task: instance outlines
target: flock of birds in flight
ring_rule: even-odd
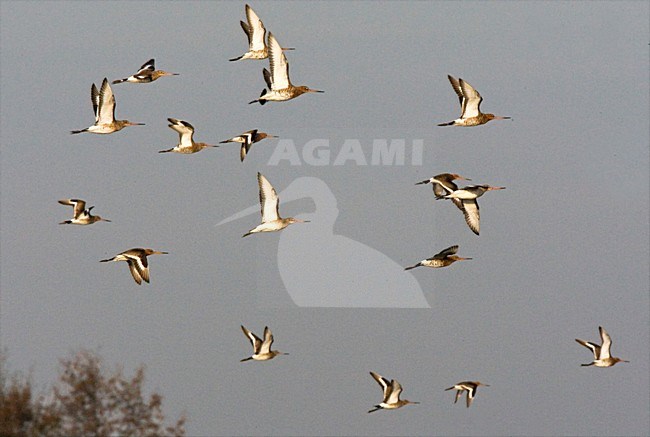
[[[295,48],[282,48],[271,32],[265,41],[266,30],[262,22],[250,6],[245,5],[247,22],[239,21],[248,38],[249,51],[229,61],[269,59],[270,71],[264,68],[263,75],[267,86],[258,98],[250,102],[264,104],[269,101],[287,101],[306,93],[324,93],[306,86],[294,86],[289,79],[288,63],[284,52]],[[480,229],[480,216],[477,198],[489,191],[506,189],[488,185],[471,185],[459,189],[453,180],[472,180],[454,173],[443,173],[415,184],[432,184],[436,200],[450,200],[461,211],[470,230],[478,236]],[[82,133],[108,134],[119,131],[125,127],[144,124],[115,119],[115,96],[105,77],[99,90],[92,83],[91,98],[96,122],[88,128],[71,131],[72,135]],[[511,118],[480,112],[480,106],[483,99],[477,90],[461,78],[457,79],[449,75],[448,79],[460,102],[461,114],[458,119],[437,125],[471,127],[485,124],[492,120],[502,120]],[[291,224],[309,222],[292,217],[282,218],[279,214],[279,199],[275,189],[263,174],[257,172],[262,222],[242,236],[245,237],[255,233],[280,231]],[[150,282],[147,256],[169,253],[146,248],[132,248],[101,262],[126,261],[136,283]],[[204,149],[219,146],[193,141],[194,127],[187,121],[168,118],[170,128],[179,133],[179,143],[172,148],[158,152],[163,153],[172,152],[191,155]],[[389,380],[371,370],[371,375],[383,390],[383,401],[367,412],[372,412],[382,409],[396,409],[406,405],[420,403],[401,399],[402,385],[395,379]],[[593,354],[593,362],[581,366],[611,367],[620,362],[630,362],[610,355],[611,338],[603,327],[599,327],[601,345],[577,339],[578,343],[591,350]],[[285,353],[270,349],[274,339],[269,327],[264,328],[263,340],[242,325],[241,329],[253,347],[253,355],[240,361],[267,361]],[[62,199],[59,203],[73,207],[73,218],[59,224],[89,225],[101,221],[111,221],[91,214],[93,207],[87,208],[84,199]],[[459,246],[453,245],[432,256],[404,269],[408,270],[421,266],[435,268],[447,267],[457,261],[470,260],[456,255]],[[149,83],[166,76],[175,76],[179,74],[155,69],[154,59],[150,59],[133,75],[111,83]],[[256,130],[251,130],[219,143],[241,143],[240,158],[242,162],[253,144],[267,138],[278,137]],[[444,390],[456,390],[455,403],[467,391],[466,406],[470,407],[479,386],[490,386],[479,381],[462,381]]]

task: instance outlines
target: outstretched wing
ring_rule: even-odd
[[[96,116],[96,120],[97,124],[111,124],[115,121],[114,114],[116,104],[115,99],[107,78],[104,78],[99,92],[98,105]]]
[[[456,254],[458,250],[459,246],[458,245],[454,245],[447,248],[437,254],[432,258],[430,259],[443,259],[450,255]]]
[[[482,101],[482,98],[478,92],[469,84],[462,79],[459,79],[459,85],[462,92],[463,97],[461,118],[470,118],[478,116],[480,112],[480,105]]]
[[[262,22],[252,8],[248,5],[245,6],[248,24],[245,28],[245,23],[241,22],[242,27],[247,34],[249,43],[249,51],[259,51],[264,50],[264,41],[266,30]]]
[[[290,84],[288,63],[280,45],[271,32],[269,32],[268,41],[268,46],[271,75],[271,90],[274,91],[289,88]]]
[[[241,324],[241,328],[243,332],[248,338],[254,350],[254,354],[258,354],[262,343],[261,339],[254,334],[249,330],[242,325]]]
[[[258,172],[258,176],[259,195],[261,207],[262,223],[274,221],[279,219],[279,199],[275,190],[268,180],[260,173]]]

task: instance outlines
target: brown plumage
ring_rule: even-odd
[[[171,73],[161,70],[155,70],[154,59],[150,59],[140,67],[139,71],[135,74],[126,78],[112,81],[113,84],[116,84],[124,82],[137,83],[149,83],[154,81],[161,77],[179,75],[176,73]]]
[[[454,255],[457,253],[459,246],[455,245],[445,249],[432,257],[421,261],[415,265],[405,268],[405,270],[409,270],[417,267],[422,266],[434,268],[439,268],[446,267],[452,264],[457,261],[467,260],[471,260],[473,258],[465,258]]]
[[[138,248],[134,248],[123,252],[110,259],[99,260],[101,262],[126,261],[128,265],[133,278],[139,286],[143,280],[149,284],[150,279],[147,256],[155,254],[166,254],[169,252],[163,252],[150,249]]]
[[[171,152],[183,154],[192,154],[209,147],[219,147],[219,146],[193,141],[194,127],[189,122],[173,118],[168,118],[168,122],[172,123],[167,126],[179,133],[179,142],[175,147],[165,150],[158,151],[161,153]]]
[[[460,118],[449,122],[438,124],[438,126],[447,126],[451,125],[468,127],[482,125],[492,120],[509,119],[512,117],[497,116],[490,113],[481,113],[480,106],[483,99],[479,93],[471,85],[460,78],[458,80],[448,74],[448,78],[459,99],[461,107],[461,114]]]

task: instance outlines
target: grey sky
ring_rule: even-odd
[[[238,21],[244,18],[244,2],[2,2],[0,19],[1,237],[1,343],[9,351],[9,369],[32,369],[37,384],[43,388],[55,378],[58,359],[81,347],[99,350],[108,365],[147,366],[147,386],[162,393],[170,418],[186,410],[192,435],[340,434],[467,435],[641,435],[650,429],[649,173],[649,7],[647,2],[259,2],[250,4],[287,52],[292,82],[326,91],[288,102],[248,105],[263,90],[262,61],[227,62],[247,49]],[[278,269],[280,234],[240,236],[260,222],[257,213],[216,227],[218,222],[257,203],[256,172],[264,173],[280,193],[300,176],[319,178],[332,190],[338,210],[333,233],[378,251],[402,266],[411,265],[455,243],[470,260],[440,270],[412,269],[431,309],[300,308],[292,302]],[[185,119],[196,127],[195,140],[213,144],[255,127],[293,142],[299,154],[311,139],[328,139],[332,165],[268,164],[280,140],[258,142],[241,164],[236,144],[187,156],[155,153],[176,143],[177,134],[167,127],[166,117]],[[110,135],[68,134],[91,124],[90,84],[125,77],[153,56],[157,68],[181,74],[146,85],[114,84],[118,118],[147,123]],[[472,234],[453,205],[434,201],[430,187],[413,183],[445,171],[458,172],[476,182],[508,187],[481,197],[481,237]],[[347,140],[358,140],[370,162],[373,140],[404,139],[408,156],[412,142],[423,140],[423,165],[335,165],[334,158]],[[469,129],[434,126],[458,117],[458,101],[445,75],[465,78],[484,96],[482,110],[515,118]],[[97,262],[135,246],[171,252],[151,259],[151,284],[136,286],[123,263],[101,264]],[[609,369],[581,368],[591,357],[573,338],[597,341],[599,324],[613,336],[613,354],[632,361]],[[274,331],[276,348],[291,353],[266,363],[238,363],[251,352],[239,324],[260,334],[266,324]],[[405,397],[423,404],[366,415],[382,395],[369,370],[402,382]],[[70,197],[86,199],[99,215],[114,221],[85,227],[57,225],[71,214],[55,200]],[[486,382],[469,411],[443,389],[465,378]],[[280,205],[283,216],[318,216],[315,201],[306,198]],[[362,259],[331,253],[342,266],[365,265]],[[286,228],[283,233],[307,232],[309,223]],[[324,282],[342,286],[337,277],[317,279],[319,290]],[[384,274],[380,268],[359,272],[369,277]],[[367,282],[344,284],[353,291]]]

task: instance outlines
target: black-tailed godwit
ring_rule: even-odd
[[[484,386],[489,387],[489,384],[484,384],[478,381],[462,381],[449,388],[445,389],[445,391],[456,389],[457,390],[454,403],[458,403],[457,402],[464,391],[467,391],[466,405],[468,409],[472,403],[476,393],[478,386]]]
[[[439,268],[446,267],[452,264],[457,261],[470,260],[473,258],[465,258],[454,255],[457,253],[459,246],[455,245],[445,249],[432,257],[421,261],[413,266],[407,267],[403,270],[409,270],[421,266],[435,268]]]
[[[116,84],[124,82],[137,83],[149,83],[154,81],[161,77],[168,76],[174,76],[179,74],[177,73],[172,73],[161,70],[155,70],[154,58],[150,60],[143,64],[138,71],[138,72],[133,75],[126,78],[112,81],[113,84]]]
[[[99,216],[94,216],[89,212],[95,207],[93,206],[87,209],[85,208],[86,204],[85,200],[75,199],[65,199],[57,201],[63,205],[68,205],[73,207],[73,218],[62,222],[59,224],[65,224],[88,225],[100,221],[112,222],[111,220],[105,219]]]
[[[71,131],[72,135],[84,132],[88,132],[98,134],[109,134],[120,130],[127,126],[144,125],[144,123],[136,123],[125,120],[116,120],[114,115],[116,103],[112,90],[106,78],[104,78],[99,92],[93,82],[91,89],[91,101],[93,105],[93,109],[95,114],[95,124],[85,129]]]
[[[258,102],[263,105],[268,101],[284,101],[292,99],[306,93],[323,93],[324,91],[311,89],[306,86],[293,86],[289,78],[289,65],[280,45],[275,38],[269,31],[268,44],[270,67],[270,73],[265,67],[263,70],[263,75],[269,91],[264,89],[259,98],[248,103],[253,103]]]
[[[594,355],[594,358],[592,362],[587,364],[582,364],[582,366],[610,367],[619,362],[624,362],[629,363],[629,361],[619,358],[611,356],[610,351],[611,345],[612,343],[611,338],[602,326],[599,326],[599,330],[601,339],[601,346],[591,342],[587,342],[576,338],[575,341],[591,350]]]
[[[243,332],[249,339],[253,348],[253,354],[249,357],[240,360],[241,363],[249,360],[264,361],[272,359],[278,355],[288,355],[290,354],[275,350],[271,350],[271,348],[274,338],[268,326],[264,328],[264,340],[262,340],[249,330],[242,325],[240,326]]]
[[[242,162],[253,144],[262,140],[266,138],[278,138],[277,136],[271,135],[263,132],[259,132],[255,128],[254,130],[250,130],[239,135],[224,141],[220,141],[220,144],[225,143],[234,142],[241,143],[240,154],[240,158],[241,162]]]
[[[509,119],[512,117],[497,116],[490,113],[481,113],[480,106],[483,99],[481,96],[470,84],[459,78],[458,80],[449,75],[447,76],[454,90],[458,96],[461,106],[461,115],[458,119],[445,123],[438,124],[438,126],[447,126],[451,125],[460,126],[476,126],[484,124],[491,120],[496,120]]]
[[[265,39],[266,39],[266,30],[262,22],[252,8],[246,3],[245,8],[247,23],[243,21],[240,21],[241,26],[248,39],[249,47],[249,51],[240,56],[235,58],[229,59],[229,61],[234,61],[246,59],[250,59],[259,60],[269,58],[268,50]],[[292,48],[282,48],[282,50],[295,50]]]
[[[402,391],[402,387],[398,381],[394,379],[390,381],[389,380],[374,372],[370,371],[370,375],[374,378],[383,390],[383,399],[381,403],[374,406],[375,407],[367,412],[370,413],[382,409],[397,409],[409,404],[418,404],[420,403],[407,400],[400,400],[400,395]]]
[[[164,153],[171,152],[183,154],[192,154],[209,147],[218,147],[220,146],[193,141],[194,127],[189,122],[173,118],[168,118],[168,122],[172,123],[167,126],[179,133],[179,142],[174,148],[159,151],[159,153]]]
[[[140,285],[143,280],[149,284],[150,279],[147,256],[157,254],[166,254],[169,252],[163,252],[150,249],[138,248],[134,248],[123,252],[110,259],[99,260],[100,262],[127,261],[131,273],[136,283]]]
[[[309,221],[291,217],[282,219],[279,215],[279,200],[276,191],[270,183],[262,174],[258,172],[257,177],[258,181],[262,220],[262,223],[242,236],[244,237],[254,233],[265,232],[272,232],[281,230],[294,223],[305,223]]]

